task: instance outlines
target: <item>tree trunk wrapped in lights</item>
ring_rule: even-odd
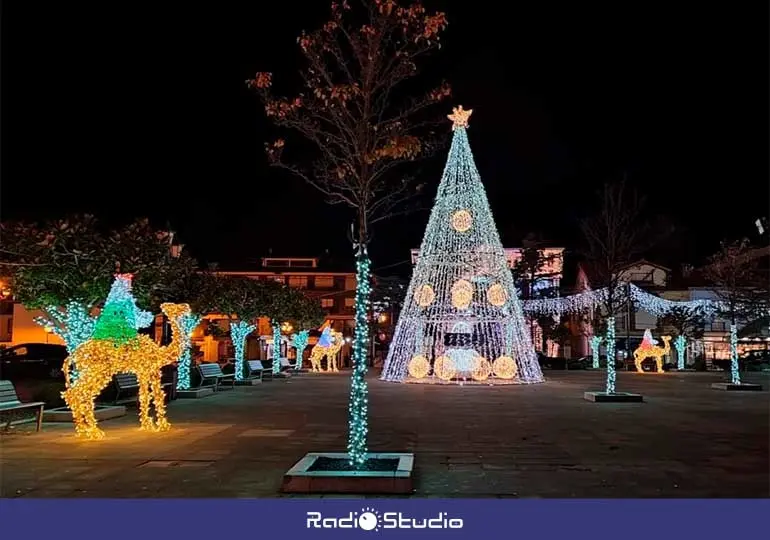
[[[770,313],[770,297],[767,276],[759,264],[761,258],[767,254],[768,247],[756,248],[745,239],[740,241],[722,242],[719,251],[710,257],[708,265],[704,269],[705,276],[714,286],[714,292],[719,300],[719,314],[730,322],[729,335],[731,384],[741,385],[740,368],[738,357],[738,323],[745,325],[766,316]]]
[[[460,382],[465,381],[539,383],[543,378],[509,267],[469,145],[466,130],[470,112],[458,107],[452,115],[454,135],[448,159],[403,307],[384,366],[382,378],[388,381]]]
[[[265,145],[271,164],[289,170],[323,193],[330,204],[343,204],[354,211],[358,228],[353,239],[358,262],[369,244],[371,224],[395,216],[421,189],[398,167],[432,154],[440,141],[434,130],[436,122],[429,108],[451,95],[450,87],[444,83],[418,96],[402,91],[405,83],[419,74],[417,60],[440,47],[440,34],[447,24],[444,12],[429,13],[420,2],[403,2],[396,0],[366,0],[362,2],[331,2],[331,19],[314,32],[301,32],[298,42],[306,63],[298,73],[306,88],[292,97],[277,97],[272,91],[272,73],[259,72],[246,84],[257,92],[264,105],[266,115],[278,126],[286,128],[312,144],[296,155],[300,160],[285,160],[284,151],[292,144],[281,138]],[[350,429],[355,462],[363,458],[357,448],[365,447],[366,429]],[[354,346],[354,357],[365,363],[366,350],[359,347],[363,337],[368,336],[368,327],[358,334],[358,346]],[[357,291],[356,311],[369,301],[369,292]],[[355,367],[352,394],[362,396],[357,378],[360,374]],[[351,402],[356,418],[366,408]]]
[[[291,339],[292,343],[296,350],[296,355],[295,370],[300,371],[302,367],[304,355],[304,351],[307,347],[309,339],[309,330],[303,330],[295,334],[292,334]]]
[[[594,335],[590,339],[590,344],[592,355],[592,368],[597,370],[600,366],[600,361],[599,363],[600,355],[600,345],[602,341],[602,337]]]
[[[275,320],[272,321],[273,341],[273,355],[272,372],[275,376],[280,373],[281,367],[280,359],[281,355],[281,327],[279,322]]]
[[[201,317],[191,313],[180,317],[178,323],[179,330],[182,334],[183,348],[178,361],[178,367],[177,390],[186,390],[190,389],[191,383],[190,377],[191,373],[192,356],[191,352],[192,346],[191,334],[201,321]]]
[[[365,377],[367,372],[368,348],[370,336],[368,316],[371,290],[370,260],[363,245],[359,250],[356,266],[357,270],[357,283],[355,301],[355,329],[354,333],[351,384],[349,407],[349,426],[348,453],[352,464],[360,466],[365,462],[367,450],[368,416],[368,386]]]
[[[686,360],[685,355],[687,340],[684,335],[680,334],[675,338],[674,342],[675,348],[677,352],[677,370],[684,370],[686,366]]]
[[[235,360],[235,379],[239,381],[244,379],[245,375],[244,371],[245,363],[245,345],[247,337],[256,329],[256,326],[246,321],[238,320],[236,321],[230,321],[230,328],[231,340],[234,348]]]

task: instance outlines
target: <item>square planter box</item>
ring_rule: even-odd
[[[117,406],[95,405],[95,416],[97,421],[101,421],[121,417],[126,415],[126,406]],[[43,413],[43,422],[72,422],[72,411],[65,407],[46,410]]]
[[[617,393],[595,392],[584,392],[584,399],[588,401],[600,403],[639,403],[643,402],[643,396],[639,394],[627,393]]]
[[[347,470],[348,453],[308,453],[285,474],[281,491],[289,493],[400,494],[413,494],[412,474],[414,459],[413,453],[367,453],[367,460],[371,460],[374,466],[367,470]]]
[[[724,382],[725,383],[712,383],[711,387],[714,389],[729,391],[762,391],[762,386],[758,384],[745,383],[739,384],[728,383]]]
[[[193,399],[205,397],[213,395],[214,391],[212,387],[202,387],[200,388],[191,389],[185,390],[177,390],[177,397],[180,399]]]

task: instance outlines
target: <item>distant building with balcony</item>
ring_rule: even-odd
[[[325,324],[340,332],[346,337],[352,336],[354,327],[354,307],[356,283],[356,275],[353,270],[318,257],[263,257],[256,268],[216,269],[215,275],[247,277],[251,279],[276,281],[301,290],[310,298],[315,298],[327,313]],[[229,321],[221,315],[211,314],[206,316],[204,321],[192,334],[193,343],[202,353],[201,361],[220,361],[234,356],[231,339],[207,331],[208,325],[215,321],[218,331],[229,332]],[[250,359],[271,359],[273,352],[273,338],[269,320],[263,318],[258,321],[258,329],[247,339],[246,356]],[[294,351],[285,339],[281,346],[281,356],[293,359]],[[347,344],[341,351],[342,359],[350,355],[350,348]],[[316,337],[311,332],[310,345],[316,343]],[[286,329],[285,334],[290,334],[293,329]]]

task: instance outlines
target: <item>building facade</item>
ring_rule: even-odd
[[[226,270],[216,271],[217,275],[244,277],[252,279],[276,281],[300,290],[309,297],[316,299],[328,315],[324,324],[340,332],[347,338],[352,338],[354,326],[354,306],[356,283],[355,271],[324,264],[320,257],[263,257],[256,269]],[[210,313],[193,332],[192,338],[196,353],[200,360],[210,362],[226,360],[234,356],[232,343],[227,335],[230,324],[225,316]],[[257,321],[257,330],[247,339],[246,354],[248,359],[271,359],[273,352],[273,337],[270,322],[264,318]],[[284,324],[281,351],[282,356],[292,359],[295,351],[288,344],[288,336],[296,329]],[[349,359],[351,347],[347,343],[341,351],[343,362]],[[309,344],[314,345],[317,336],[311,334]]]

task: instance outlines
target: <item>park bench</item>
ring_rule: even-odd
[[[281,371],[290,370],[295,368],[296,364],[294,364],[290,363],[288,359],[284,357],[280,358]]]
[[[36,409],[36,431],[41,431],[43,413],[45,402],[32,402],[22,403],[17,396],[13,383],[7,380],[0,380],[0,414],[6,415],[10,418],[5,425],[6,430],[10,427],[15,411],[19,411],[27,409]]]
[[[222,381],[229,381],[233,388],[235,381],[235,373],[224,374],[219,364],[215,363],[202,363],[197,366],[201,379],[201,386],[213,386],[215,391],[219,390]],[[210,384],[206,382],[210,380]]]
[[[246,365],[247,374],[246,375],[246,379],[250,380],[255,379],[263,380],[264,375],[267,371],[259,360],[247,360]]]
[[[137,376],[133,373],[127,372],[125,373],[118,373],[113,376],[113,383],[115,390],[115,396],[113,400],[113,404],[130,403],[135,403],[138,399],[138,395],[139,385]],[[168,399],[168,388],[172,386],[173,382],[168,381],[161,384]],[[127,392],[132,394],[126,397]]]

